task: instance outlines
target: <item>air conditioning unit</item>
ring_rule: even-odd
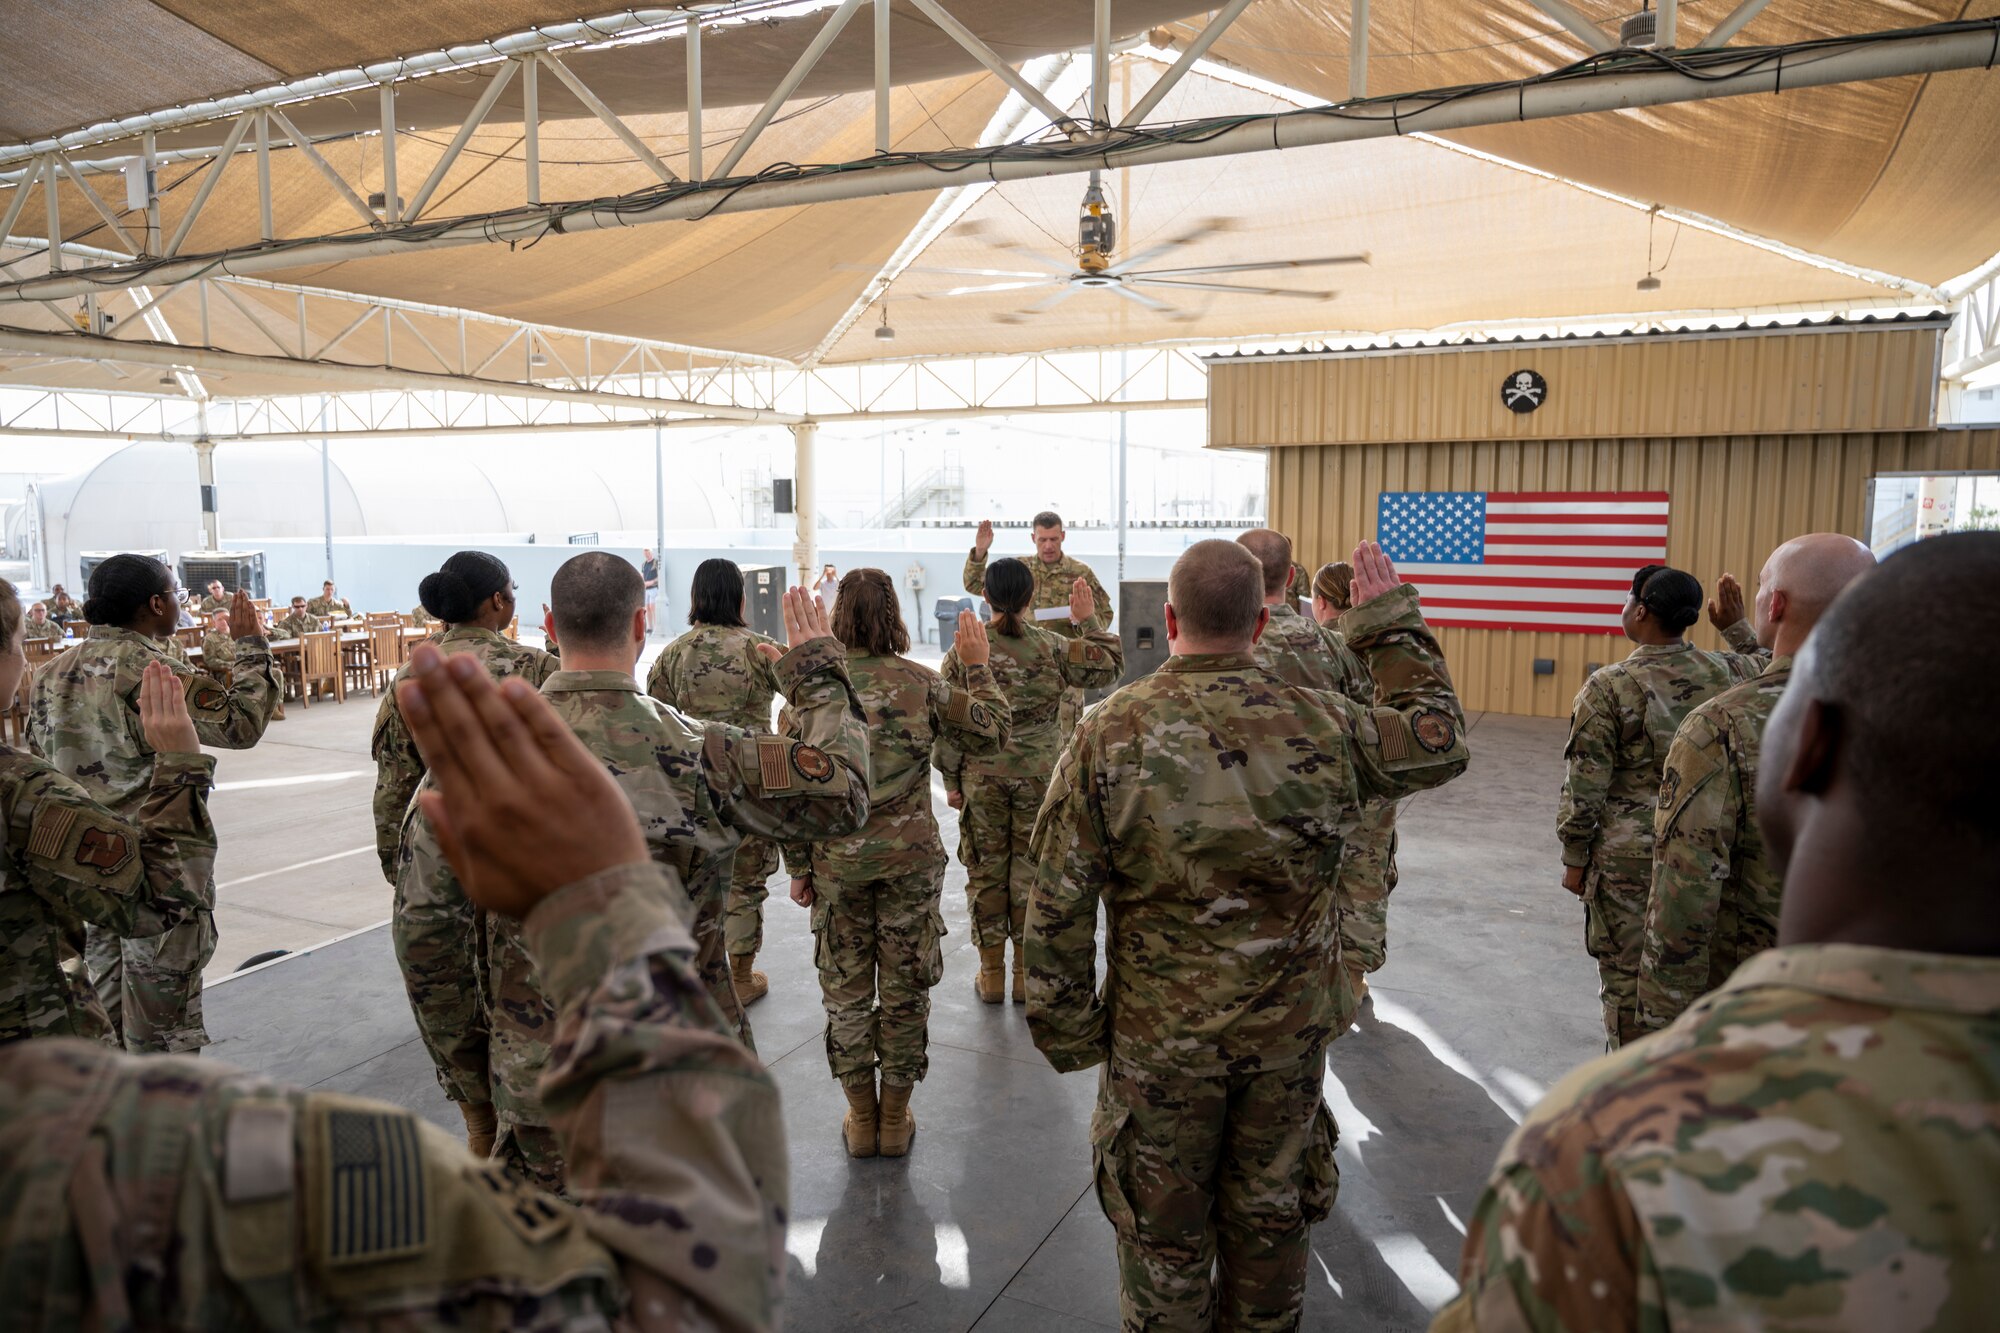
[[[179,561],[181,587],[201,593],[211,581],[220,581],[226,593],[244,589],[254,598],[266,598],[265,553],[261,551],[197,551],[183,554]]]
[[[87,551],[80,553],[80,586],[73,594],[80,605],[87,593],[91,576],[97,566],[116,555],[131,554],[146,556],[158,561],[163,565],[167,564],[167,553],[164,549],[128,552],[112,551]]]

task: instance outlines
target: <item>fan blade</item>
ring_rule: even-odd
[[[920,300],[929,300],[970,295],[1031,289],[1049,285],[1054,279],[1033,277],[1028,280],[977,286],[958,287],[938,292],[914,293],[905,294]]]
[[[1323,300],[1334,298],[1338,292],[1286,289],[1135,276],[1126,278],[1126,283],[1154,287],[1166,287],[1178,289]]]
[[[1038,278],[1043,275],[1038,272],[981,268],[912,265],[900,270],[898,276],[905,274],[931,274],[1011,278]],[[837,270],[879,273],[880,266],[842,263],[832,266]]]
[[[1066,283],[1059,290],[1033,305],[1024,308],[1021,313],[1027,314],[1040,313],[1052,308],[1076,293],[1080,288]]]
[[[1148,296],[1125,285],[1121,284],[1106,289],[1125,299],[1135,302],[1155,312],[1176,313],[1176,307]]]
[[[1354,255],[1200,266],[1166,269],[1156,269],[1128,275],[1135,277],[1172,277],[1239,272],[1276,270],[1351,264],[1370,264],[1371,255]]]
[[[1123,274],[1180,246],[1232,229],[1232,225],[1223,219],[1208,219],[1176,237],[1149,247],[1109,267],[1106,272],[1114,276]]]

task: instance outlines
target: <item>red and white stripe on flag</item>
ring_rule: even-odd
[[[1380,538],[1404,578],[1419,588],[1425,617],[1433,626],[1617,634],[1634,573],[1645,564],[1665,564],[1670,501],[1666,492],[1383,493],[1378,526],[1398,539]],[[1448,496],[1466,521],[1453,525]],[[1443,530],[1450,540],[1426,536]]]

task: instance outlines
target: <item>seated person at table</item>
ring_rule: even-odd
[[[58,583],[54,586],[50,597],[40,604],[47,612],[50,618],[60,624],[81,618],[81,608],[67,592],[63,585]]]
[[[226,612],[230,604],[230,597],[220,580],[212,580],[206,585],[205,594],[199,602],[198,609],[203,615],[212,615],[219,611]]]
[[[25,617],[22,634],[25,640],[53,640],[63,638],[65,632],[62,625],[50,618],[46,603],[36,603],[28,609]]]
[[[419,603],[410,614],[412,625],[421,628],[429,628],[443,625],[440,621]]]
[[[272,640],[297,639],[308,633],[318,632],[327,628],[326,622],[320,617],[310,612],[304,596],[296,596],[292,598],[290,613],[274,622],[271,636]]]
[[[203,640],[203,665],[210,673],[224,678],[234,664],[237,653],[235,642],[231,635],[230,619],[227,611],[217,611],[209,617],[208,628]]]
[[[337,598],[335,583],[330,580],[323,583],[321,595],[307,603],[306,608],[312,615],[328,618],[351,618],[353,614],[350,603],[345,599]]]

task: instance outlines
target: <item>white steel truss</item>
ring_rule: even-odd
[[[132,229],[88,186],[89,171],[70,157],[71,140],[0,151],[0,161],[25,162],[0,222],[0,243],[23,214],[30,190],[43,193],[52,272],[0,283],[0,302],[81,297],[144,283],[173,285],[200,276],[240,275],[460,245],[534,242],[551,235],[962,186],[970,179],[996,182],[1547,118],[1959,69],[1993,68],[2000,16],[1786,47],[1698,47],[1674,52],[1671,61],[1649,52],[1609,51],[1580,67],[1505,84],[1352,101],[1267,115],[1184,122],[1166,128],[1110,123],[1106,81],[1112,47],[1108,0],[1097,0],[1089,115],[1073,118],[998,56],[939,0],[911,0],[937,27],[1058,128],[1050,140],[874,158],[750,177],[728,175],[864,0],[842,0],[710,177],[690,161],[692,179],[682,180],[566,66],[547,40],[489,54],[487,84],[428,176],[405,203],[395,187],[396,80],[376,80],[383,111],[381,207],[367,207],[368,229],[342,234],[272,238],[269,160],[278,138],[303,154],[313,152],[282,109],[258,99],[240,110],[173,235],[158,243],[157,195],[145,199],[146,227]],[[543,68],[554,74],[660,178],[656,186],[612,198],[540,202],[537,136],[529,132],[525,195],[516,207],[466,218],[425,215],[444,179],[504,88],[519,74],[530,88]],[[193,257],[179,253],[191,226],[248,137],[256,161],[260,241]],[[84,189],[87,200],[129,256],[64,271],[57,185],[65,178]],[[1246,5],[1229,0],[1162,80],[1167,88],[1198,63],[1207,45]],[[698,32],[704,18],[677,11],[649,11],[647,31]],[[887,96],[890,52],[881,13],[888,0],[877,0],[877,99]],[[1594,45],[1609,40],[1561,0],[1536,0],[1551,15],[1583,24],[1579,39]],[[351,209],[361,194],[321,158],[312,163]],[[691,116],[699,117],[699,38],[688,45]],[[1676,10],[1667,3],[1658,17],[1669,46]],[[1365,80],[1365,37],[1351,74]],[[1717,27],[1749,18],[1742,6]],[[1354,9],[1365,34],[1366,4]],[[148,181],[157,163],[141,159]],[[208,118],[228,113],[211,103]]]

